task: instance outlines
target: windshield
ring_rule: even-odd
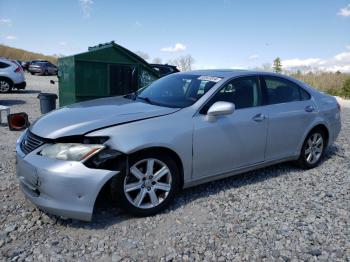
[[[193,104],[216,84],[221,78],[209,76],[194,75],[184,74],[173,74],[164,77],[154,82],[148,86],[143,89],[139,90],[137,93],[136,99],[140,99],[145,101],[151,103],[162,106],[177,108],[182,108],[190,106]]]

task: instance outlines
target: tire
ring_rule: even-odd
[[[163,154],[148,152],[150,153],[144,153],[131,158],[129,162],[129,172],[123,172],[119,174],[111,181],[111,189],[112,199],[118,202],[123,210],[136,216],[148,216],[153,215],[163,210],[168,207],[175,197],[178,191],[180,183],[179,170],[174,160],[167,155]],[[158,180],[156,177],[158,173]],[[153,168],[150,168],[153,164]]]
[[[12,88],[12,84],[9,80],[5,79],[0,79],[0,93],[7,93],[11,92]]]
[[[32,75],[34,75],[34,73],[32,72],[29,73]]]
[[[49,74],[47,70],[45,70],[43,74],[43,75],[48,76]]]
[[[320,129],[314,129],[309,133],[304,142],[301,151],[298,161],[299,166],[304,169],[310,169],[315,167],[318,166],[324,154],[326,146],[326,138],[324,132]]]

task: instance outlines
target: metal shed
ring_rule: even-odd
[[[133,92],[147,85],[160,77],[145,60],[129,50],[113,42],[105,44],[100,44],[96,46],[88,48],[88,52],[62,58],[58,59],[59,70],[58,74],[59,80],[59,104],[62,106],[82,101],[104,97],[122,95]]]

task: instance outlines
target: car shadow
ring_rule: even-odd
[[[39,90],[12,90],[11,93],[18,94],[32,94],[41,93],[41,91]]]
[[[0,103],[0,105],[6,106],[21,105],[26,103],[26,101],[18,99],[10,99],[2,100],[1,98]]]
[[[233,189],[238,188],[257,183],[260,183],[266,180],[290,174],[290,172],[300,170],[300,168],[292,162],[286,162],[284,163],[278,164],[237,175],[223,179],[207,183],[186,189],[182,190],[176,198],[173,204],[166,210],[160,213],[160,215],[168,213],[186,205],[198,199],[218,194],[220,192]],[[109,200],[108,196],[101,196],[101,198],[97,200],[95,207],[93,218],[91,222],[86,222],[70,219],[64,220],[56,217],[58,223],[71,227],[77,228],[94,229],[104,229],[130,219],[138,219],[125,213]],[[342,149],[335,146],[330,146],[327,150],[320,164],[321,165],[335,155],[342,157],[344,156]]]

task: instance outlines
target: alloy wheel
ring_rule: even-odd
[[[6,81],[5,80],[1,80],[0,83],[0,92],[4,93],[9,91],[10,89],[10,84]]]
[[[305,147],[305,158],[307,163],[312,165],[316,163],[320,158],[322,155],[324,144],[323,138],[321,134],[319,133],[315,133],[311,135],[308,140]]]
[[[172,183],[172,176],[170,170],[166,164],[161,161],[157,159],[152,158],[148,158],[139,161],[130,167],[129,173],[124,180],[124,193],[130,203],[135,207],[144,209],[153,208],[157,206],[163,202],[167,197],[171,189]]]

